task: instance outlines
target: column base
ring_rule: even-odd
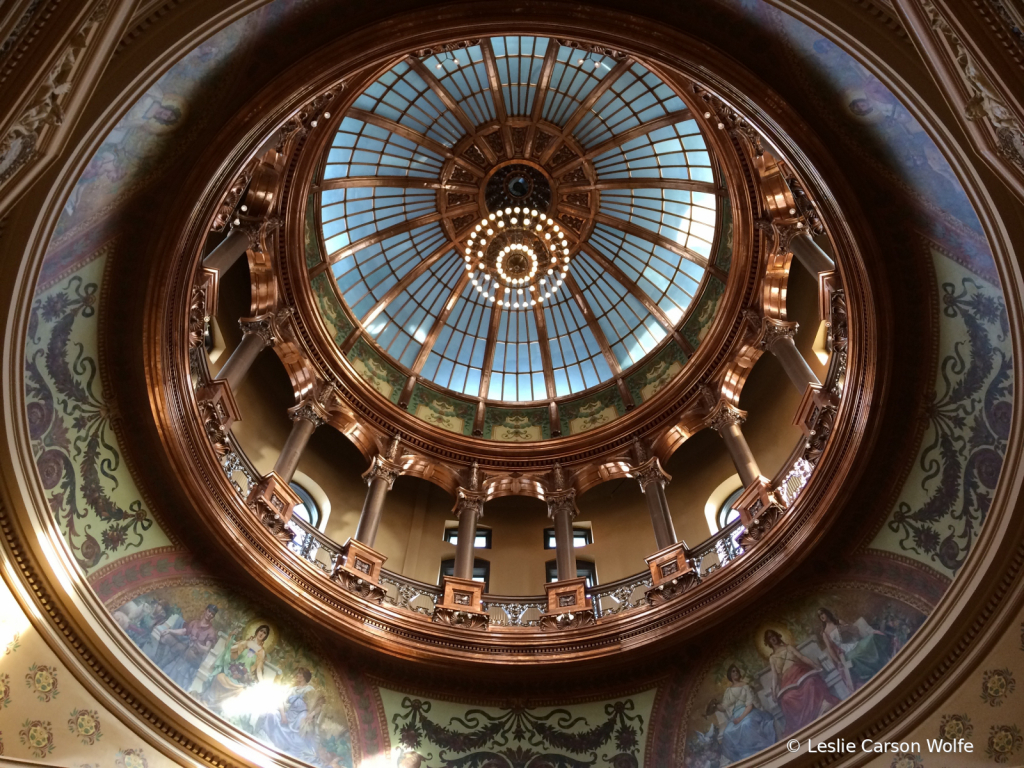
[[[700,574],[692,568],[686,557],[686,542],[680,542],[663,549],[645,559],[650,569],[652,580],[652,587],[645,592],[645,598],[649,605],[657,605],[673,600],[701,582]]]
[[[650,569],[652,580],[652,585],[656,587],[664,583],[679,579],[682,575],[692,570],[690,565],[686,558],[686,542],[678,542],[655,553],[645,559]]]
[[[294,507],[302,502],[299,497],[276,471],[271,471],[268,475],[264,476],[258,484],[251,489],[246,503],[254,509],[261,521],[271,532],[274,536],[286,544],[291,542],[292,534],[286,527],[291,518]]]
[[[228,382],[222,379],[214,379],[200,387],[196,392],[197,405],[208,437],[220,456],[230,449],[228,437],[231,426],[242,417]]]
[[[577,578],[545,584],[548,610],[539,619],[540,628],[547,631],[569,629],[595,624],[596,618],[585,592],[586,578]]]
[[[445,576],[442,583],[442,598],[435,608],[432,618],[432,622],[465,629],[484,630],[489,624],[489,614],[481,607],[484,584],[468,579]]]
[[[386,595],[385,591],[380,585],[380,574],[383,564],[387,558],[369,547],[354,539],[348,538],[337,557],[330,577],[348,591],[370,601],[380,604]]]
[[[745,490],[733,506],[740,514],[745,531],[737,540],[740,547],[746,552],[755,544],[763,539],[772,528],[785,516],[786,505],[771,488],[769,479],[761,476]]]

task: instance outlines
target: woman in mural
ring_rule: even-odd
[[[772,675],[772,692],[785,716],[786,723],[783,738],[805,726],[840,701],[829,689],[821,675],[821,668],[817,663],[798,651],[794,646],[786,642],[780,633],[772,628],[764,632],[764,644],[770,649],[769,664]]]
[[[249,687],[263,680],[266,651],[264,645],[271,632],[269,625],[261,624],[255,630],[251,636],[232,645],[225,655],[218,662],[217,667],[221,670],[211,680],[203,695],[203,701],[216,711],[220,711],[225,703]]]
[[[736,664],[730,666],[727,672],[729,683],[720,703],[712,700],[707,709],[716,709],[724,714],[728,722],[721,732],[721,753],[730,762],[736,762],[752,755],[774,744],[776,740],[774,718],[758,706],[756,697],[749,683],[745,678]]]
[[[822,625],[821,636],[827,652],[841,674],[851,693],[861,686],[877,673],[889,661],[892,644],[891,640],[883,633],[873,628],[862,619],[854,625],[842,624],[829,609],[822,607],[818,609],[818,617]]]

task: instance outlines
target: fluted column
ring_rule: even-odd
[[[554,491],[547,496],[548,515],[553,521],[555,536],[557,577],[559,582],[577,578],[577,567],[573,541],[573,522],[578,512],[575,503],[575,489]]]
[[[722,438],[737,470],[744,487],[748,487],[760,477],[760,471],[741,430],[740,425],[745,421],[746,413],[721,400],[708,419],[708,426],[717,431]]]
[[[657,546],[659,551],[673,545],[678,542],[665,491],[665,487],[672,478],[662,468],[657,457],[653,457],[630,471],[632,476],[636,478],[645,497],[651,519]]]
[[[780,321],[773,318],[765,318],[760,343],[762,347],[773,354],[779,361],[788,377],[801,395],[805,392],[809,384],[819,385],[820,381],[796,346],[794,339],[798,329],[798,323]]]
[[[309,398],[289,410],[289,415],[293,421],[293,426],[288,438],[275,464],[274,470],[282,477],[285,482],[290,482],[296,470],[301,456],[310,438],[315,430],[326,422],[327,415],[322,405],[313,398]]]
[[[809,231],[805,229],[796,232],[790,240],[789,247],[795,258],[810,272],[815,276],[822,272],[835,271],[835,262],[814,240]]]
[[[237,390],[257,357],[263,350],[274,345],[279,335],[280,323],[292,313],[290,309],[280,310],[276,315],[270,313],[253,318],[245,318],[238,321],[243,333],[242,340],[232,353],[217,375],[218,380],[226,381],[232,390]]]
[[[481,492],[459,488],[457,492],[457,501],[454,511],[459,522],[454,569],[455,578],[472,579],[475,553],[475,542],[478,519],[483,515],[484,496]]]

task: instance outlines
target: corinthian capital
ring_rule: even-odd
[[[747,414],[733,405],[721,399],[709,414],[705,422],[707,426],[720,433],[730,426],[743,424]]]
[[[323,382],[318,380],[311,393],[307,394],[298,404],[288,410],[289,415],[292,420],[304,419],[311,422],[317,429],[330,419],[331,401],[337,389],[332,382]]]
[[[457,518],[461,519],[463,514],[469,514],[474,515],[477,520],[483,516],[483,509],[486,498],[486,494],[475,490],[459,487],[456,492],[456,504],[453,510]]]
[[[657,457],[652,457],[639,466],[630,469],[629,474],[638,480],[643,493],[647,493],[648,487],[655,482],[663,487],[671,481],[671,476],[663,470]]]
[[[761,332],[759,339],[759,346],[768,351],[772,351],[772,346],[779,341],[787,338],[794,339],[799,327],[798,323],[778,320],[774,318],[764,317]]]
[[[573,488],[568,490],[556,491],[548,494],[546,498],[548,509],[548,517],[553,519],[559,514],[565,513],[569,515],[570,520],[575,519],[578,514],[578,510],[575,503],[576,492]]]
[[[379,454],[373,460],[371,466],[362,476],[364,480],[368,485],[376,479],[380,478],[386,480],[389,491],[393,487],[393,483],[401,473],[401,467],[393,463]]]
[[[238,217],[232,225],[230,229],[240,231],[248,237],[248,247],[253,250],[263,251],[263,242],[266,235],[278,227],[282,223],[280,218],[276,216],[269,216],[265,218]]]
[[[239,325],[244,335],[257,335],[261,337],[267,347],[273,347],[280,336],[284,323],[294,312],[293,308],[287,307],[272,313],[268,313],[252,318],[244,318],[239,320]]]

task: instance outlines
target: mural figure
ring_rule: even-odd
[[[842,624],[829,609],[822,607],[818,609],[818,617],[822,625],[821,635],[826,651],[835,664],[848,688],[851,692],[862,686],[890,660],[892,649],[892,642],[884,633],[873,628],[861,617],[855,625]]]
[[[170,613],[170,605],[164,600],[132,600],[119,608],[112,613],[112,617],[137,645],[144,646],[151,637],[154,628],[163,623],[168,617]]]
[[[730,762],[736,762],[752,755],[774,744],[776,740],[776,734],[774,718],[758,706],[757,697],[738,666],[734,664],[730,666],[727,672],[729,683],[720,703],[715,700],[709,702],[706,714],[710,715],[717,711],[723,713],[727,722],[721,733],[721,754]]]
[[[256,722],[256,731],[263,734],[276,748],[293,755],[315,754],[315,724],[324,707],[325,697],[311,684],[312,674],[308,668],[300,667],[295,671],[293,685],[284,704],[276,711],[262,715]]]
[[[217,640],[217,632],[213,626],[213,621],[219,609],[215,604],[209,604],[200,617],[176,629],[165,629],[160,633],[159,646],[154,660],[167,675],[184,690],[188,690],[203,660]]]
[[[817,663],[803,654],[785,640],[779,632],[769,628],[764,635],[764,643],[771,651],[769,658],[772,692],[785,717],[785,730],[781,736],[785,737],[808,724],[839,702],[839,698],[831,692],[821,675],[822,669]]]
[[[207,686],[201,698],[212,710],[219,712],[227,702],[237,696],[247,688],[263,680],[266,652],[264,645],[271,632],[269,625],[261,623],[251,636],[232,645],[219,659],[215,668],[219,670]]]

